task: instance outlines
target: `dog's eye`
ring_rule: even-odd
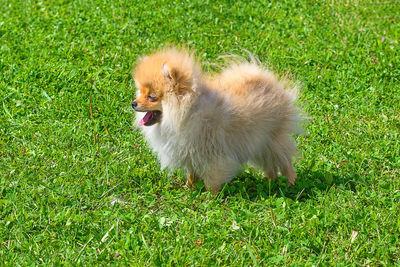
[[[155,101],[156,99],[157,98],[153,95],[149,94],[147,97],[148,100],[151,101]]]

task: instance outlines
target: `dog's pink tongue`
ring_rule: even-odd
[[[152,116],[152,112],[147,112],[143,118],[139,121],[138,125],[141,126],[142,126],[148,122]]]

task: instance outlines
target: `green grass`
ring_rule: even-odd
[[[49,264],[68,264],[207,265],[400,265],[400,54],[400,5],[395,1],[283,1],[216,1],[190,1],[173,3],[168,1],[22,1],[2,0],[0,7],[0,262],[4,265]],[[211,69],[219,55],[234,53],[243,55],[246,48],[282,75],[288,73],[303,85],[299,103],[311,118],[305,128],[307,134],[296,138],[302,156],[296,163],[299,178],[295,187],[288,188],[284,177],[270,183],[255,170],[246,169],[216,197],[205,191],[200,184],[197,190],[184,189],[185,179],[180,171],[168,174],[162,170],[141,136],[132,126],[134,115],[130,107],[135,91],[130,73],[137,58],[166,43],[184,44],[196,50],[206,69]]]

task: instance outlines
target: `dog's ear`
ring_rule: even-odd
[[[172,69],[165,63],[164,63],[162,67],[162,72],[166,78],[172,82],[172,83],[176,83],[177,82],[176,79],[177,78],[176,75],[176,71]]]
[[[171,68],[168,64],[164,63],[162,67],[162,72],[165,78],[166,79],[170,82],[171,86],[170,90],[174,92],[178,95],[182,95],[186,93],[191,91],[191,89],[190,76],[186,73],[181,70],[179,70],[175,67]]]

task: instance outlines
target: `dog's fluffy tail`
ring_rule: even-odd
[[[294,81],[293,75],[287,72],[282,75],[277,75],[277,73],[273,71],[273,67],[269,64],[262,63],[258,57],[251,52],[245,49],[241,49],[248,55],[246,56],[231,54],[223,55],[218,57],[219,63],[211,65],[217,72],[217,74],[211,76],[217,80],[221,79],[224,80],[231,81],[230,77],[233,75],[228,71],[233,69],[232,73],[240,73],[243,78],[248,76],[251,77],[256,73],[264,75],[268,73],[274,77],[282,86],[289,95],[294,106],[296,116],[292,118],[294,123],[293,124],[294,128],[292,129],[292,133],[297,134],[304,134],[303,125],[307,120],[307,116],[302,110],[297,100],[301,92],[301,87],[299,83]],[[235,76],[237,81],[240,81],[239,77]],[[227,74],[224,78],[224,73]]]

